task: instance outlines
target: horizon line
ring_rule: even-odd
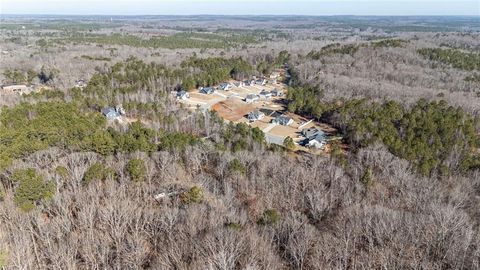
[[[410,15],[404,14],[364,14],[360,15],[356,14],[319,14],[315,15],[305,14],[225,14],[227,15],[217,14],[200,13],[190,14],[87,14],[65,13],[0,13],[0,17],[3,16],[47,16],[210,16],[227,17],[244,16],[248,17],[271,16],[269,17],[278,16],[286,16],[309,17],[480,17],[480,14],[437,14],[433,15],[421,14]]]

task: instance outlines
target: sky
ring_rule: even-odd
[[[245,0],[241,1],[237,0],[0,0],[0,14],[42,14],[85,15],[188,15],[201,14],[224,15],[396,15],[467,15],[480,16],[480,0]]]

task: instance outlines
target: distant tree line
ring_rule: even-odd
[[[455,68],[469,71],[476,70],[480,70],[480,54],[476,53],[463,52],[459,50],[453,49],[431,48],[423,48],[418,50],[418,53],[428,60],[439,62],[445,64],[450,65]]]
[[[58,39],[57,42],[90,43],[95,43],[109,45],[123,45],[135,47],[162,48],[173,49],[196,48],[207,49],[214,48],[218,49],[234,47],[244,44],[248,44],[257,42],[257,39],[251,35],[232,35],[224,36],[216,34],[202,33],[180,33],[168,36],[153,37],[146,39],[138,36],[132,35],[115,33],[110,35],[100,34],[81,34],[77,33],[67,38]]]

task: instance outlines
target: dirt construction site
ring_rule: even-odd
[[[297,149],[310,152],[316,152],[299,144],[305,139],[301,133],[302,129],[307,128],[318,128],[329,134],[335,134],[336,130],[325,124],[319,123],[292,113],[286,112],[286,107],[284,97],[288,87],[284,84],[269,84],[263,85],[241,86],[234,86],[230,89],[226,91],[217,89],[214,93],[208,94],[201,93],[197,90],[189,92],[190,98],[180,101],[192,109],[196,109],[215,110],[224,120],[236,123],[246,123],[253,127],[257,127],[262,130],[265,134],[267,142],[282,145],[284,140],[287,136],[291,137],[297,145]],[[274,96],[269,98],[261,97],[257,100],[251,103],[247,103],[245,99],[248,95],[259,95],[262,90],[271,91],[275,89],[283,91],[284,95],[279,97]],[[283,125],[272,123],[272,120],[281,115],[286,115],[294,121],[289,125]],[[248,113],[256,110],[262,112],[265,116],[261,119],[254,122],[250,122],[247,117]],[[229,81],[233,85],[235,81]]]

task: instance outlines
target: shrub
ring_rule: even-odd
[[[37,204],[43,200],[46,200],[52,198],[55,191],[55,186],[53,182],[49,181],[44,181],[43,176],[37,174],[35,170],[31,168],[24,170],[20,169],[13,171],[12,178],[13,182],[18,183],[18,185],[15,190],[14,196],[14,200],[17,205],[24,211],[28,211],[34,208],[36,204]]]
[[[62,178],[63,179],[67,179],[69,175],[67,168],[66,168],[62,166],[57,166],[55,170],[55,174],[56,174]]]
[[[283,144],[285,147],[286,148],[290,150],[294,150],[295,148],[295,144],[292,138],[288,136],[284,139]]]
[[[229,223],[225,223],[225,225],[226,227],[237,231],[242,229],[242,225],[238,223],[232,222],[227,222]]]
[[[265,134],[262,130],[257,127],[251,129],[251,136],[254,141],[259,143],[261,144],[265,143]]]
[[[83,179],[84,183],[88,185],[89,184],[94,181],[105,181],[108,177],[113,175],[114,171],[110,168],[105,167],[104,165],[98,162],[90,166],[86,172],[85,173]]]
[[[258,221],[258,224],[263,225],[272,225],[278,222],[280,218],[280,217],[278,213],[275,209],[266,209]]]
[[[361,180],[362,184],[368,189],[369,188],[373,185],[374,178],[373,176],[373,172],[371,168],[369,166],[365,172],[363,176],[362,176],[360,180]]]
[[[201,187],[195,186],[189,190],[185,192],[181,195],[181,199],[184,204],[197,203],[202,203],[204,198],[203,190]]]
[[[0,184],[0,201],[3,201],[4,200],[6,195],[5,192],[3,185]]]
[[[138,182],[144,181],[146,178],[146,167],[144,161],[140,159],[133,159],[128,162],[127,167],[127,171],[133,181]]]
[[[246,172],[246,168],[242,162],[237,159],[233,159],[233,160],[229,162],[228,167],[228,168],[231,173],[236,172],[240,172],[238,173],[245,174]]]
[[[245,150],[248,148],[248,143],[243,139],[239,139],[239,140],[233,143],[233,147],[232,150],[233,152],[237,152]]]
[[[7,255],[6,251],[2,250],[0,250],[0,268],[3,269],[4,269],[5,266],[6,268],[7,262]]]

